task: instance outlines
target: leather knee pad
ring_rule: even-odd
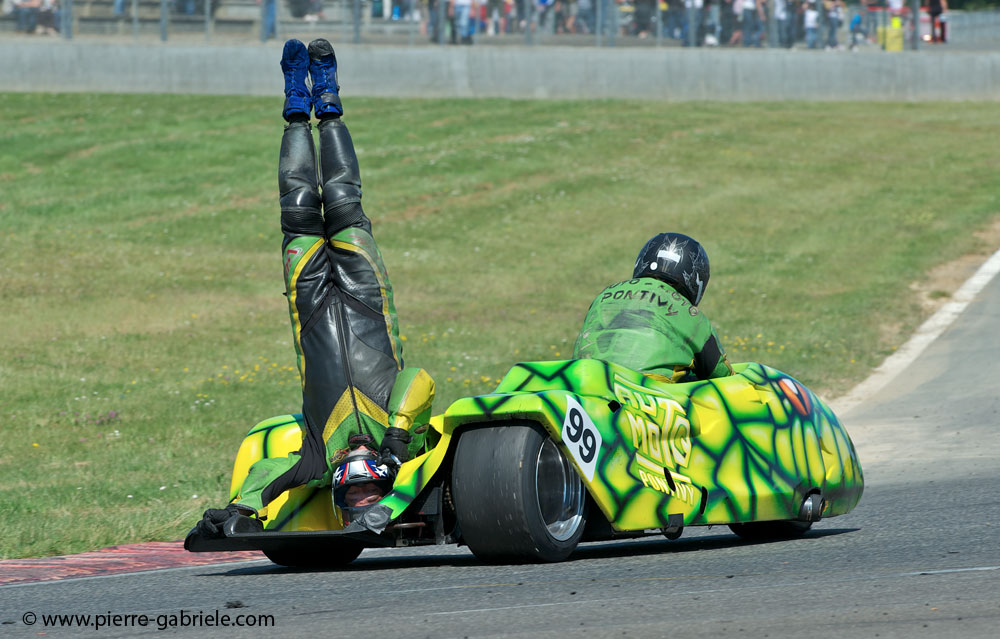
[[[280,198],[281,214],[281,224],[283,232],[294,235],[307,235],[324,236],[324,225],[320,207],[321,201],[318,191],[314,188],[304,187],[284,193]]]
[[[345,201],[341,200],[341,203],[327,207],[325,211],[325,231],[327,237],[331,237],[341,230],[350,226],[355,226],[368,221],[364,213],[360,202],[356,201]]]

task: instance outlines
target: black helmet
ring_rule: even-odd
[[[696,306],[700,303],[709,279],[710,273],[709,259],[703,247],[695,240],[689,236],[677,233],[661,233],[648,241],[639,253],[633,272],[633,278],[650,277],[659,279],[669,284]]]
[[[363,446],[350,452],[341,464],[334,470],[333,479],[333,499],[336,506],[340,507],[346,522],[355,520],[371,506],[357,507],[348,507],[346,500],[347,490],[353,485],[368,483],[373,483],[379,486],[385,495],[391,490],[396,474],[392,468],[378,463],[378,455],[369,448]]]

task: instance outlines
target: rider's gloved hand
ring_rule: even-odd
[[[241,514],[247,515],[253,513],[244,508],[241,508],[234,504],[230,504],[224,509],[207,509],[203,515],[203,519],[196,524],[196,528],[201,535],[207,538],[220,538],[224,536],[222,529],[223,524],[234,515]]]
[[[379,448],[379,464],[391,465],[398,467],[409,459],[409,453],[407,445],[413,438],[410,433],[402,429],[394,427],[390,427],[386,431]]]

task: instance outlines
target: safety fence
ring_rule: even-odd
[[[990,45],[994,47],[1000,46],[1000,10],[994,11],[964,12],[952,12],[948,14],[948,28],[950,32],[949,41],[959,44],[971,44]]]

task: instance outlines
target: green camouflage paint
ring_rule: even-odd
[[[795,519],[804,498],[815,491],[823,497],[823,517],[847,513],[856,505],[863,491],[863,474],[852,442],[832,410],[802,384],[777,370],[757,363],[737,364],[733,376],[682,384],[665,383],[616,365],[597,360],[520,363],[511,369],[493,393],[459,400],[431,421],[433,449],[403,465],[392,492],[382,500],[397,518],[445,466],[453,434],[470,424],[534,421],[543,426],[577,468],[597,506],[618,531],[665,528],[671,515],[683,517],[684,526]],[[298,416],[283,416],[262,422],[248,434],[234,473],[234,496],[249,464],[262,456],[285,455],[297,449]],[[281,507],[281,513],[329,510],[316,518],[337,521],[330,504],[329,490],[295,489]],[[266,525],[270,529],[294,529],[294,519],[285,515]]]

